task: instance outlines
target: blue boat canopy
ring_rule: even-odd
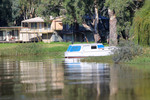
[[[81,50],[81,46],[69,46],[67,50],[67,51],[72,52],[77,52]]]
[[[96,46],[100,49],[101,47],[103,50],[104,46],[105,45],[98,45]]]

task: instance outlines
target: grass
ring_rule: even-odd
[[[143,50],[143,54],[139,56],[133,57],[135,58],[127,63],[129,64],[140,64],[145,65],[150,64],[150,47],[144,47]]]
[[[64,57],[64,53],[67,49],[70,43],[71,44],[70,42],[56,42],[46,43],[41,42],[37,43],[12,43],[0,44],[0,57],[18,56],[24,56],[39,55],[44,55],[42,56],[47,55],[53,57]],[[73,44],[80,44],[78,43],[82,44],[79,42],[76,42]],[[86,43],[87,42],[82,42],[82,43]],[[89,42],[92,43],[94,42]]]
[[[44,43],[40,42],[42,43],[28,43],[20,44],[16,43],[10,44],[0,44],[0,57],[18,56],[25,56],[40,55],[48,55],[54,57],[63,57],[64,52],[67,50],[68,46],[70,43],[57,42],[53,43]]]

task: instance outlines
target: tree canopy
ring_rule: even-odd
[[[11,0],[0,0],[0,26],[8,26],[12,21],[12,12],[11,8],[12,4]]]
[[[135,11],[141,7],[144,1],[145,0],[106,0],[105,6],[109,7],[112,11],[113,10],[117,19],[117,33],[123,37],[123,38],[127,39],[129,37],[129,33],[132,23],[132,22],[134,15]]]
[[[59,16],[63,16],[64,18],[64,22],[71,24],[77,23],[80,24],[85,24],[90,27],[93,33],[97,39],[96,41],[98,41],[100,37],[98,35],[100,31],[99,31],[97,26],[99,22],[99,15],[104,15],[108,17],[108,9],[109,9],[114,13],[112,14],[116,17],[117,29],[117,34],[122,36],[122,38],[127,39],[129,38],[130,34],[137,39],[138,43],[150,44],[149,41],[149,35],[150,31],[148,27],[149,27],[149,14],[150,10],[149,9],[150,1],[148,0],[1,0],[0,3],[0,26],[20,25],[20,24],[22,20],[32,18],[38,16],[49,18],[49,16],[53,16],[54,17]],[[91,18],[91,20],[87,22],[85,19],[85,15]],[[132,32],[131,29],[131,25],[132,27]]]
[[[148,0],[146,0],[144,6],[139,10],[135,13],[135,18],[134,16],[133,24],[132,28],[133,28],[132,32],[134,33],[133,35],[134,39],[139,43],[137,44],[146,45],[150,45],[150,1]]]

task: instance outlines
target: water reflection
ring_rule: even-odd
[[[65,72],[65,76],[68,81],[67,84],[70,84],[70,86],[74,85],[75,87],[76,88],[71,88],[71,90],[70,89],[68,91],[75,91],[76,89],[78,90],[79,88],[80,92],[76,92],[72,94],[77,95],[73,100],[78,100],[76,99],[81,98],[87,100],[100,100],[98,99],[106,100],[104,99],[108,100],[109,98],[110,90],[109,86],[110,80],[110,69],[109,64],[96,63],[92,63],[82,62],[78,61],[78,59],[65,59],[65,66],[66,64]],[[92,94],[92,98],[91,96]]]
[[[133,67],[127,67],[123,65],[114,65],[99,63],[92,63],[82,62],[78,59],[65,59],[63,63],[60,59],[35,60],[31,61],[23,60],[13,60],[4,58],[6,59],[0,59],[0,100],[57,100],[127,100],[149,100],[150,98],[149,93],[150,95],[150,71],[146,69],[146,70]]]
[[[65,75],[67,80],[71,80],[73,81],[68,83],[71,84],[89,84],[98,83],[98,84],[102,83],[106,82],[104,83],[109,83],[110,69],[108,64],[93,63],[79,62],[75,62],[73,63],[72,59],[66,59],[65,64],[66,66],[65,71]],[[73,60],[75,60],[74,58]]]
[[[56,89],[56,92],[61,92],[64,87],[64,82],[63,84],[64,76],[64,69],[62,65],[58,64],[57,65],[57,60],[51,60],[43,62],[44,61],[15,61],[7,59],[3,60],[1,60],[0,71],[0,98],[1,96],[0,100],[3,99],[17,100],[23,99],[27,99],[27,100],[35,98],[42,100],[47,98],[46,93],[49,92],[55,92]],[[35,94],[36,93],[40,93],[45,92],[44,95],[40,96]],[[31,97],[33,96],[33,92],[35,97]],[[28,96],[26,95],[29,95],[29,98],[27,98]],[[48,95],[50,95],[49,93]],[[51,96],[53,96],[52,94]],[[9,99],[8,97],[9,95]]]

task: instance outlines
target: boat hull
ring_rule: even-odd
[[[65,52],[65,58],[82,58],[86,57],[99,56],[107,56],[112,55],[112,51],[110,50],[100,50],[98,51],[97,51],[93,52],[95,51],[91,52]]]

